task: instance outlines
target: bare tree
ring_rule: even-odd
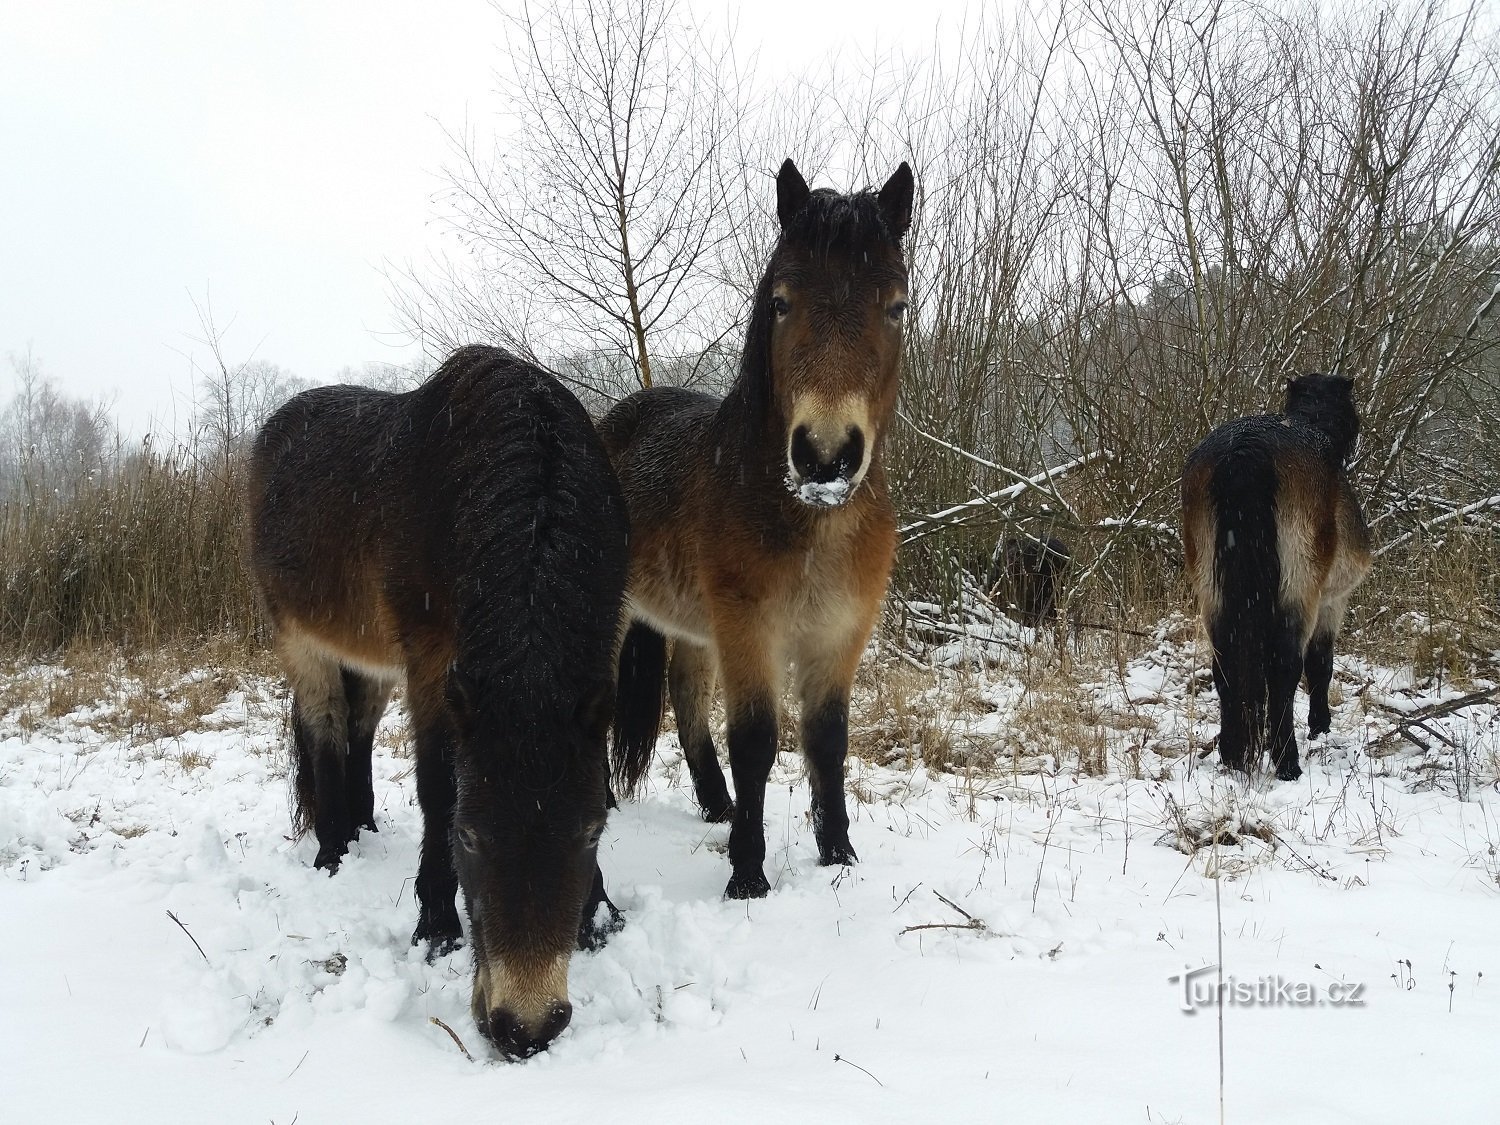
[[[447,219],[468,257],[397,295],[407,325],[448,347],[477,338],[494,339],[546,360],[585,357],[582,366],[604,372],[625,368],[632,384],[649,387],[666,359],[699,356],[723,331],[722,292],[713,275],[716,252],[729,230],[718,164],[735,124],[741,86],[732,57],[684,19],[675,0],[572,0],[556,6],[524,7],[509,19],[509,41],[498,83],[511,128],[495,141],[471,127],[452,135],[456,162],[447,172]]]
[[[102,469],[113,455],[117,437],[104,404],[65,396],[43,372],[41,365],[29,349],[23,354],[10,354],[7,358],[17,383],[16,393],[0,414],[0,501],[21,500],[32,502],[43,492],[70,491],[80,480]]]

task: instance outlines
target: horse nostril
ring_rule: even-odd
[[[528,1031],[514,1013],[507,1008],[497,1009],[490,1014],[488,1033],[490,1039],[505,1056],[516,1059],[529,1058],[547,1048],[569,1024],[573,1007],[568,1001],[559,1001],[551,1005],[542,1020],[533,1031]]]
[[[792,467],[802,481],[826,484],[840,479],[848,480],[857,472],[863,460],[864,442],[862,431],[857,427],[850,427],[841,445],[833,452],[822,449],[814,439],[809,428],[803,424],[793,431],[790,451]]]
[[[810,431],[806,425],[800,425],[794,430],[791,445],[791,459],[794,470],[802,480],[823,480],[832,478],[824,478],[819,475],[823,467],[821,458],[811,438]]]
[[[863,461],[865,444],[862,430],[858,427],[851,427],[845,441],[840,449],[836,458],[837,474],[845,479],[851,478],[859,469]]]

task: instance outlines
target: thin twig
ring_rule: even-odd
[[[182,929],[192,942],[206,963],[211,965],[211,963],[201,946],[193,936],[182,921],[177,917],[173,911],[167,910],[167,916]]]
[[[299,1069],[308,1056],[311,1051],[305,1051],[302,1057],[301,1057],[296,1065],[283,1081],[289,1080]]]
[[[870,1077],[879,1085],[883,1087],[883,1083],[874,1075],[870,1071],[835,1053],[833,1061],[846,1063]]]
[[[981,920],[977,918],[937,891],[933,889],[933,894],[943,903],[964,917],[972,926],[983,927],[987,925]]]
[[[467,1060],[473,1063],[475,1060],[459,1036],[447,1023],[437,1016],[431,1016],[430,1023],[439,1027],[448,1034]]]

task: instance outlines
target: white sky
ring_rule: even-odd
[[[455,126],[487,115],[503,21],[485,0],[152,2],[107,0],[0,1],[0,354],[31,352],[67,393],[108,399],[131,432],[174,427],[191,410],[191,354],[204,360],[192,299],[209,295],[231,361],[254,355],[317,381],[369,360],[400,361],[413,354],[395,334],[381,266],[421,258],[442,242],[431,202],[446,151],[439,123]],[[962,0],[757,0],[740,8],[694,0],[693,9],[714,22],[737,19],[737,50],[759,49],[762,80],[816,63],[830,53],[926,47],[941,12],[956,21]],[[0,364],[0,402],[13,388],[9,364]]]

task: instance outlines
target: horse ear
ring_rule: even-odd
[[[903,161],[895,172],[880,190],[878,198],[881,212],[885,222],[893,237],[899,240],[908,230],[911,222],[914,187],[913,174],[907,162]]]
[[[597,684],[586,690],[576,706],[575,717],[579,724],[590,737],[600,740],[606,739],[613,716],[614,704],[614,685],[606,682]]]
[[[450,667],[446,685],[445,695],[450,711],[462,730],[472,729],[477,711],[478,684],[474,677],[455,663]]]
[[[810,197],[810,189],[792,160],[787,158],[777,174],[777,202],[778,218],[781,226],[784,230],[794,217],[803,209]]]

